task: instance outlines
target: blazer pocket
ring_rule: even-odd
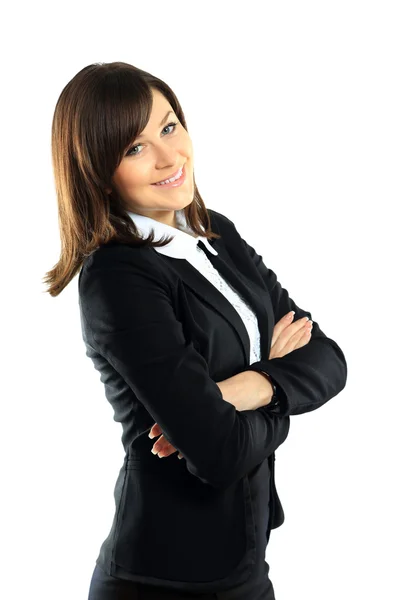
[[[193,584],[192,590],[202,592],[224,590],[247,581],[255,561],[255,524],[249,483],[247,475],[224,490],[217,489],[203,483],[187,471],[185,465],[174,456],[161,459],[152,455],[148,457],[129,457],[126,466],[126,478],[120,504],[112,555],[115,563],[126,570],[141,576],[155,578],[164,586],[169,587],[172,581],[182,581]]]

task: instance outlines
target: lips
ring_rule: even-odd
[[[171,174],[166,177],[165,177],[161,180],[153,183],[152,185],[155,185],[157,183],[161,183],[161,182],[174,177],[177,176],[177,175],[183,167],[185,165],[182,165],[177,171]]]

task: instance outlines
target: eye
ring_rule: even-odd
[[[140,154],[141,153],[135,152],[133,152],[134,150],[140,146],[142,146],[142,144],[138,144],[134,146],[133,146],[129,149],[125,155],[126,156],[136,156]],[[171,122],[171,123],[164,127],[163,131],[168,128],[171,127],[173,128],[171,132],[168,133],[172,133],[175,129],[178,123],[179,122]]]

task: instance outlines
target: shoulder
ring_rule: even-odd
[[[227,225],[229,224],[233,225],[233,222],[224,214],[213,209],[207,207],[207,211],[209,215],[211,220],[215,222],[217,224],[223,224]]]
[[[222,235],[226,234],[230,232],[236,232],[236,228],[234,222],[230,219],[224,214],[213,209],[208,208],[207,210],[210,217],[211,225],[213,230]]]
[[[128,244],[113,241],[100,246],[88,256],[84,258],[79,276],[79,289],[81,293],[95,282],[116,285],[127,281],[127,277],[135,279],[138,283],[154,284],[168,290],[171,286],[171,282],[168,277],[167,270],[162,268],[157,251],[150,247],[137,247]]]
[[[114,267],[118,265],[125,266],[135,266],[155,264],[155,250],[150,247],[137,247],[124,243],[113,241],[100,246],[88,256],[83,259],[82,270],[89,270],[101,268]]]
[[[211,228],[214,232],[220,234],[222,239],[222,242],[228,247],[241,245],[241,237],[234,223],[227,215],[212,209],[207,209],[210,216]]]

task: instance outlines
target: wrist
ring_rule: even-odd
[[[268,412],[281,416],[288,415],[289,407],[288,399],[285,391],[282,387],[280,383],[276,381],[275,377],[270,375],[268,366],[271,361],[258,361],[251,364],[247,367],[246,371],[254,371],[260,374],[262,374],[266,381],[268,380],[273,390],[272,398],[266,400],[266,402],[262,405],[267,407]]]
[[[277,406],[279,403],[278,393],[276,384],[272,378],[268,373],[264,371],[260,371],[260,374],[263,374],[269,382],[272,390],[271,396],[268,402],[267,403],[271,408]]]
[[[270,375],[267,372],[261,371],[256,372],[263,377],[264,383],[261,389],[261,402],[263,402],[262,406],[266,406],[270,404],[272,400],[276,397],[276,387]],[[267,385],[264,384],[267,383]]]
[[[236,376],[238,385],[237,392],[237,401],[236,406],[237,410],[254,410],[266,406],[271,401],[273,394],[273,388],[272,383],[268,377],[260,372],[248,370],[240,373]]]

